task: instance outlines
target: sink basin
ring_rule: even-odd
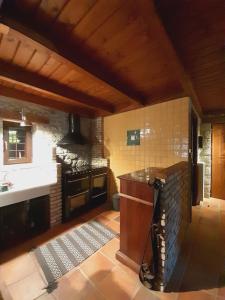
[[[43,182],[44,181],[37,183],[23,184],[13,185],[13,186],[10,190],[3,192],[0,193],[0,207],[1,207],[28,200],[42,196],[50,193],[50,186],[56,183],[56,181],[49,181]]]

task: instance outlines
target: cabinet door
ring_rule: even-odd
[[[13,245],[23,240],[27,237],[28,233],[27,227],[28,221],[28,219],[29,203],[25,202],[21,202],[21,203],[11,205],[3,207],[1,209],[1,243],[0,247],[5,248]]]
[[[41,196],[43,197],[36,198],[29,201],[30,203],[29,207],[28,220],[28,225],[29,235],[32,236],[36,234],[40,233],[48,229],[49,227],[49,196]]]

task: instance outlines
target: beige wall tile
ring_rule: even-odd
[[[114,178],[111,179],[118,184],[117,176],[137,170],[149,167],[167,167],[180,161],[188,160],[188,136],[189,120],[188,116],[189,112],[189,98],[183,98],[167,102],[107,117],[104,120],[104,135],[105,157],[110,159],[110,166],[112,170]],[[141,129],[141,144],[138,146],[127,146],[126,142],[127,130]],[[115,192],[115,184],[112,185],[111,193]]]

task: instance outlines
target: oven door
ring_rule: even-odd
[[[102,174],[93,175],[92,178],[92,187],[91,194],[92,198],[94,198],[104,194],[106,194],[107,190],[107,173],[100,173]]]
[[[66,186],[66,194],[70,196],[71,195],[76,195],[84,192],[88,190],[89,190],[90,182],[90,177],[88,176],[84,176],[86,177],[76,178],[68,179]]]
[[[89,190],[86,190],[82,192],[77,194],[72,195],[68,195],[65,200],[64,213],[64,218],[65,220],[69,220],[69,219],[77,214],[79,214],[86,206],[88,202],[89,198]]]

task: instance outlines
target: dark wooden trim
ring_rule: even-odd
[[[108,113],[114,113],[114,106],[110,104],[104,102],[94,97],[89,96],[79,91],[77,91],[64,85],[50,79],[48,79],[40,75],[27,71],[20,67],[6,63],[0,61],[0,79],[14,83],[18,82],[23,85],[31,87],[38,91],[44,91],[51,94],[58,95],[62,97],[65,97],[72,100],[76,103],[81,104],[90,108],[95,109],[102,110]]]
[[[7,165],[14,164],[31,163],[32,161],[32,127],[23,127],[26,131],[26,138],[25,151],[26,155],[24,158],[11,160],[9,158],[8,151],[5,147],[5,142],[9,143],[8,142],[8,128],[12,126],[15,126],[16,123],[14,122],[3,121],[3,133],[4,151],[4,164]],[[18,125],[19,127],[19,122]]]
[[[132,196],[122,193],[119,193],[120,196],[133,201],[143,204],[150,206],[153,206],[153,203],[149,202],[146,201]],[[122,199],[124,198],[119,198]]]
[[[95,80],[102,84],[107,85],[128,97],[131,102],[137,103],[141,106],[144,106],[146,99],[142,94],[129,86],[122,80],[116,77],[113,73],[109,71],[107,67],[101,65],[97,62],[89,59],[91,58],[77,47],[76,51],[70,50],[75,46],[67,44],[65,48],[65,41],[63,42],[57,39],[52,34],[51,41],[47,35],[47,31],[43,33],[32,30],[32,24],[25,24],[25,19],[21,20],[18,20],[18,16],[9,16],[9,12],[4,12],[0,19],[0,22],[9,27],[9,33],[21,40],[26,42],[29,41],[33,43],[38,50],[39,48],[42,52],[44,51],[50,55],[63,63],[71,66],[81,73],[94,77]]]

